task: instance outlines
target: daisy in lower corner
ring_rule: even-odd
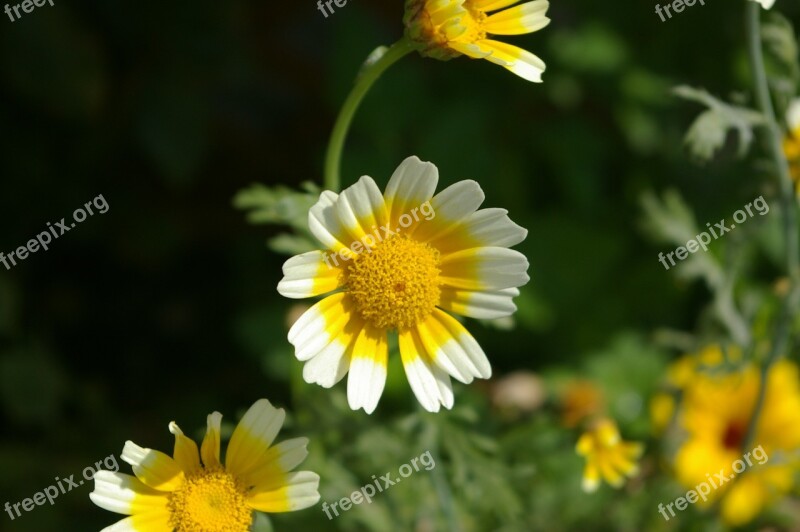
[[[511,315],[516,309],[512,299],[519,294],[518,287],[528,282],[528,261],[523,254],[508,248],[523,241],[528,231],[513,223],[502,208],[478,209],[485,197],[478,183],[469,180],[458,182],[434,196],[439,174],[434,165],[410,156],[394,172],[383,195],[372,178],[366,176],[340,194],[325,190],[309,213],[309,228],[328,251],[317,250],[296,256],[286,261],[278,291],[288,298],[304,298],[331,293],[303,314],[289,330],[289,340],[295,347],[297,359],[304,362],[304,380],[331,388],[349,372],[347,387],[349,407],[373,413],[383,391],[387,373],[388,334],[398,334],[400,354],[410,386],[424,409],[433,412],[452,407],[454,400],[450,376],[464,383],[492,376],[489,361],[478,343],[452,314],[481,319],[495,319]]]
[[[275,408],[265,399],[260,399],[248,410],[232,434],[223,465],[220,459],[220,426],[222,415],[216,412],[208,416],[206,434],[199,451],[196,443],[185,435],[173,421],[168,428],[176,437],[173,457],[155,450],[143,448],[129,441],[125,444],[121,458],[131,465],[135,476],[107,471],[98,471],[95,476],[95,489],[89,496],[95,504],[109,511],[130,516],[106,528],[103,532],[247,532],[252,527],[254,511],[274,513],[298,510],[315,505],[320,497],[318,491],[319,475],[308,471],[291,472],[307,457],[307,438],[296,438],[272,445],[284,421],[285,410]]]

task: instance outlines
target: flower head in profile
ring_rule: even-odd
[[[738,351],[724,355],[719,346],[712,346],[695,355],[687,355],[675,363],[671,369],[672,380],[682,394],[682,401],[677,407],[675,418],[682,434],[686,435],[675,456],[675,471],[678,481],[689,489],[721,473],[730,480],[712,490],[707,499],[697,502],[704,507],[719,502],[722,519],[729,525],[738,526],[748,523],[764,509],[790,491],[800,464],[800,383],[797,365],[785,360],[773,365],[768,375],[766,392],[756,428],[750,442],[746,441],[760,386],[760,370],[751,363],[730,364],[739,360]],[[737,461],[748,462],[746,475],[737,476],[742,471]]]
[[[596,491],[600,484],[601,478],[617,489],[625,483],[625,477],[632,477],[638,473],[638,466],[637,461],[642,455],[644,448],[642,444],[637,442],[627,442],[622,440],[618,429],[613,420],[603,418],[597,421],[590,430],[581,435],[576,445],[576,452],[587,460],[582,480],[582,489],[587,492]]]
[[[510,316],[516,309],[512,299],[519,294],[518,287],[528,282],[528,261],[521,253],[507,248],[523,241],[528,232],[511,221],[504,209],[478,209],[485,197],[476,181],[460,181],[434,196],[439,174],[435,166],[410,156],[395,171],[382,195],[373,179],[366,176],[340,194],[325,190],[309,213],[309,228],[328,251],[313,251],[293,257],[285,263],[278,291],[288,298],[304,298],[331,293],[303,314],[289,330],[289,341],[294,345],[297,359],[305,362],[303,374],[306,381],[330,388],[348,373],[347,392],[350,407],[373,413],[382,394],[387,376],[388,334],[397,332],[401,359],[412,390],[424,408],[435,413],[442,405],[451,409],[454,400],[450,376],[464,383],[492,376],[489,361],[478,343],[452,313],[480,319],[492,319]]]
[[[260,399],[248,410],[232,434],[223,465],[220,459],[220,426],[222,415],[216,412],[208,416],[207,431],[199,452],[196,443],[185,436],[173,421],[168,428],[176,437],[173,457],[155,450],[142,448],[129,441],[125,445],[121,458],[131,465],[135,476],[101,470],[94,476],[95,488],[89,498],[103,509],[130,516],[108,527],[105,531],[180,532],[247,532],[252,527],[254,510],[273,513],[299,510],[317,504],[319,476],[309,471],[290,472],[307,457],[307,438],[293,439],[271,446],[285,419],[285,411],[275,408],[265,399]]]
[[[545,63],[532,53],[515,46],[491,39],[490,35],[520,35],[534,32],[548,25],[551,20],[545,16],[550,3],[546,0],[536,0],[516,5],[520,0],[406,0],[406,11],[404,19],[407,38],[416,44],[421,55],[443,60],[463,55],[476,59],[485,59],[501,66],[529,81],[541,82],[541,76],[545,69]]]
[[[794,99],[791,103],[787,111],[786,119],[788,130],[783,143],[783,151],[789,163],[791,176],[796,184],[798,194],[800,194],[800,99]]]

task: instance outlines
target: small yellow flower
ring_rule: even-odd
[[[398,332],[400,354],[410,386],[425,410],[437,412],[441,405],[451,409],[454,400],[450,376],[464,383],[491,376],[491,365],[478,343],[452,313],[480,319],[494,319],[511,315],[516,309],[512,299],[520,294],[517,288],[528,281],[526,256],[508,248],[523,241],[528,232],[510,220],[505,209],[478,209],[485,196],[476,181],[461,181],[433,196],[438,180],[438,169],[412,156],[399,165],[382,195],[372,178],[365,176],[340,194],[325,190],[309,213],[309,229],[329,251],[314,251],[293,257],[284,264],[278,291],[287,298],[305,298],[333,292],[302,315],[289,331],[289,340],[295,347],[296,358],[305,363],[303,374],[305,381],[330,388],[349,372],[347,391],[350,408],[374,412],[383,390],[387,376],[388,333]]]
[[[290,472],[307,457],[308,440],[304,438],[291,439],[272,446],[285,418],[284,409],[275,409],[266,399],[261,399],[250,408],[234,430],[229,443],[224,466],[220,461],[220,424],[222,416],[217,412],[208,416],[207,431],[199,453],[196,443],[184,435],[173,421],[168,428],[176,437],[173,457],[155,450],[142,448],[129,441],[125,445],[121,458],[131,465],[135,476],[100,470],[95,476],[95,489],[89,496],[95,504],[109,511],[130,516],[106,528],[106,532],[138,531],[147,532],[247,532],[253,523],[253,510],[275,513],[298,510],[312,506],[318,502],[319,475],[310,471]]]
[[[582,489],[587,492],[594,492],[599,486],[601,477],[610,485],[616,488],[621,487],[625,481],[625,477],[634,477],[638,472],[638,466],[636,462],[642,455],[644,448],[642,444],[637,442],[626,442],[621,439],[616,423],[609,419],[600,419],[591,430],[581,435],[576,446],[576,452],[587,459],[582,481]]]
[[[680,377],[674,382],[682,393],[683,399],[677,410],[677,423],[686,437],[675,457],[675,471],[678,481],[689,490],[722,472],[725,477],[733,479],[713,490],[706,501],[697,501],[700,506],[708,506],[720,500],[720,513],[727,524],[737,526],[748,523],[766,507],[779,499],[791,490],[800,460],[800,383],[797,366],[785,360],[777,363],[770,370],[765,398],[750,449],[743,448],[760,387],[760,371],[752,364],[724,369],[722,352],[716,345],[697,354],[684,357],[673,365],[671,375]],[[746,474],[739,478],[733,468],[735,463],[754,448],[759,448],[768,459],[758,462],[751,458]],[[740,358],[735,354],[728,360]]]
[[[517,35],[531,33],[543,28],[551,21],[545,16],[550,3],[546,0],[535,0],[511,7],[520,0],[407,0],[405,17],[406,35],[418,48],[422,55],[444,60],[463,55],[476,59],[486,59],[505,68],[529,81],[541,82],[541,76],[545,69],[545,63],[533,54],[515,46],[488,38],[490,34],[499,35]]]
[[[796,183],[798,195],[800,193],[800,99],[794,99],[788,109],[786,120],[787,121],[788,131],[783,143],[783,151],[789,163],[791,177]]]

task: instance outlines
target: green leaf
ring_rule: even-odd
[[[307,221],[309,209],[316,203],[319,197],[319,189],[313,183],[303,183],[304,192],[299,192],[284,186],[269,187],[261,184],[254,184],[250,187],[239,191],[233,200],[234,207],[241,210],[248,211],[247,218],[250,223],[257,224],[286,224],[307,234],[308,228]]]
[[[702,89],[698,89],[686,86],[679,86],[673,89],[673,93],[679,97],[705,105],[709,109],[700,115],[690,127],[685,138],[685,141],[693,155],[703,162],[710,160],[718,150],[722,148],[729,132],[733,130],[738,133],[739,141],[738,157],[743,157],[748,152],[754,137],[754,128],[765,123],[760,113],[748,108],[733,105],[723,102]]]

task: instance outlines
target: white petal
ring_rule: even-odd
[[[309,471],[300,471],[286,476],[285,481],[280,487],[274,486],[273,482],[255,486],[248,498],[248,505],[257,510],[271,513],[300,510],[315,505],[321,497],[318,492],[319,480],[319,475]]]
[[[155,512],[166,508],[167,498],[165,494],[148,487],[131,475],[101,470],[95,473],[93,479],[95,483],[94,491],[90,494],[90,498],[97,506],[112,512],[128,515],[141,512]]]
[[[350,367],[348,379],[348,403],[353,410],[364,409],[367,414],[371,414],[375,409],[382,394],[385,384],[387,372],[388,345],[385,331],[367,325],[362,330],[355,341],[350,358]]]
[[[353,316],[351,309],[350,299],[346,293],[342,292],[329,296],[318,302],[305,312],[301,316],[292,326],[288,334],[288,339],[295,347],[295,356],[302,361],[308,360],[318,353],[339,336]]]
[[[452,376],[462,382],[468,384],[476,377],[486,379],[491,377],[491,366],[485,354],[478,343],[466,329],[455,318],[436,308],[433,313],[423,322],[417,326],[419,337],[427,352],[431,354],[435,364]]]
[[[318,201],[309,211],[309,229],[312,233],[320,242],[325,247],[336,252],[341,252],[347,255],[351,254],[348,248],[350,237],[337,216],[335,207],[338,197],[336,193],[329,191],[323,191]]]
[[[283,265],[283,278],[279,283],[277,289],[279,293],[285,297],[299,299],[323,294],[337,289],[340,285],[342,269],[337,265],[341,259],[333,254],[316,250],[291,257]]]
[[[126,441],[121,456],[122,460],[130,464],[137,478],[149,487],[162,491],[175,491],[184,481],[184,473],[177,463],[169,456],[159,451],[140,447],[131,441]]]
[[[470,180],[465,180],[456,183],[445,189],[431,199],[430,204],[433,210],[434,217],[429,221],[419,225],[413,234],[416,239],[427,242],[444,236],[458,227],[458,223],[476,211],[485,199],[485,195],[477,182]]]
[[[512,298],[519,296],[518,288],[512,288],[490,291],[482,291],[464,290],[446,287],[442,287],[439,307],[451,312],[476,319],[496,319],[512,315],[517,310]]]
[[[349,368],[349,359],[346,355],[349,346],[338,339],[334,340],[307,362],[305,364],[303,370],[303,377],[306,383],[310,383],[317,384],[325,388],[330,388],[340,381],[347,373]]]
[[[395,230],[398,226],[398,218],[404,214],[410,214],[413,209],[421,206],[431,199],[435,191],[438,181],[438,168],[430,162],[423,162],[414,155],[404,160],[391,177],[385,189],[385,195],[389,217],[390,228]]]
[[[527,271],[529,265],[526,257],[518,251],[499,247],[483,247],[464,250],[446,255],[442,259],[440,265],[441,271],[440,280],[444,285],[454,288],[472,290],[497,290],[522,286],[530,280]]]
[[[437,249],[444,255],[454,251],[476,247],[511,247],[523,241],[527,235],[527,230],[516,224],[509,218],[505,209],[495,208],[478,210],[469,216],[453,231],[443,237],[430,241],[430,245]]]
[[[542,82],[542,75],[546,68],[545,63],[537,56],[519,47],[502,42],[487,39],[475,43],[483,50],[491,53],[485,59],[505,68],[524,79],[533,82]]]
[[[441,404],[448,409],[452,408],[454,399],[450,377],[441,369],[434,364],[421,341],[416,330],[412,329],[399,334],[399,346],[406,375],[410,386],[421,405],[429,412],[439,412]]]
[[[371,233],[386,223],[386,207],[382,194],[373,179],[368,176],[362,176],[358,182],[344,190],[340,195],[336,203],[336,212],[343,228],[347,231],[352,241],[347,243],[352,250],[354,241],[366,244],[363,239],[367,233]]]
[[[260,399],[251,406],[239,422],[231,436],[226,457],[226,468],[233,473],[245,474],[248,470],[260,464],[260,459],[265,454],[279,432],[285,420],[285,411],[274,407],[267,399]]]
[[[169,515],[166,510],[161,512],[140,514],[126,518],[104,528],[101,532],[172,532],[173,528],[169,524]]]

